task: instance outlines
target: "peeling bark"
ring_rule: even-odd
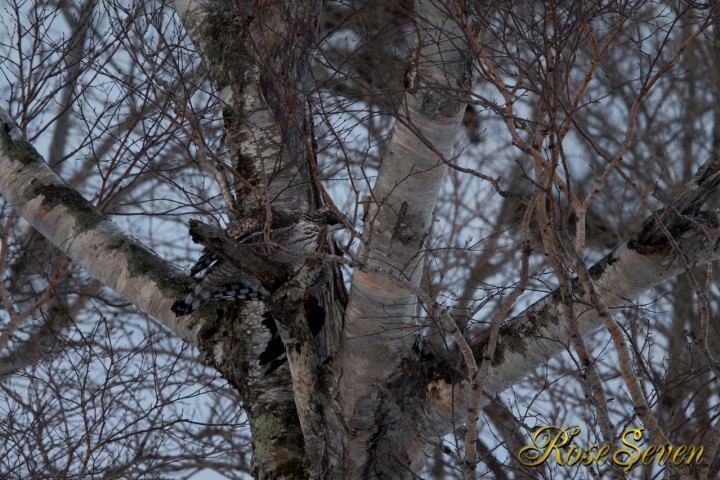
[[[407,370],[406,358],[411,355],[417,332],[413,319],[418,305],[412,293],[398,285],[385,276],[372,273],[372,267],[391,269],[418,286],[422,276],[422,247],[429,229],[446,168],[437,155],[451,157],[456,136],[460,130],[465,107],[460,97],[470,81],[466,76],[465,41],[460,27],[447,19],[447,13],[430,1],[416,4],[418,43],[416,64],[408,66],[408,83],[402,113],[393,130],[373,192],[363,236],[365,242],[359,256],[367,269],[354,271],[346,315],[342,349],[333,364],[337,385],[336,401],[341,409],[346,431],[334,443],[343,445],[343,474],[348,478],[410,478],[424,463],[423,453],[424,443],[415,433],[415,426],[396,421],[404,407],[398,408],[395,392],[382,391],[392,383],[391,378]]]
[[[412,291],[381,272],[389,272],[413,286],[419,286],[424,271],[422,253],[445,170],[443,159],[449,158],[464,115],[463,92],[469,87],[462,29],[449,23],[448,14],[429,1],[417,4],[417,62],[408,66],[404,101],[375,185],[363,235],[362,265],[355,270],[340,350],[329,366],[318,365],[314,344],[300,312],[301,293],[319,274],[310,263],[294,278],[281,284],[267,305],[208,301],[195,317],[175,318],[168,307],[188,283],[188,278],[123,232],[45,166],[37,152],[24,140],[8,116],[0,110],[0,193],[21,209],[25,218],[39,231],[101,281],[155,317],[187,341],[197,345],[203,357],[241,391],[253,433],[254,473],[257,478],[415,478],[424,463],[424,451],[438,438],[462,422],[469,391],[461,369],[422,350],[413,320],[418,304]],[[225,125],[236,171],[261,186],[260,191],[272,205],[307,208],[318,200],[305,162],[313,152],[306,144],[304,86],[319,4],[176,0],[177,8],[198,48],[204,54],[223,101]],[[694,179],[686,194],[644,224],[639,233],[610,254],[590,271],[605,303],[612,308],[628,306],[646,290],[691,266],[717,258],[717,218],[698,209],[719,181],[717,160]],[[570,343],[568,325],[563,322],[561,295],[551,294],[503,326],[483,395],[496,396]],[[255,360],[268,341],[268,333],[258,320],[266,307],[277,313],[284,326],[290,368],[266,378]],[[596,311],[586,310],[577,319],[585,336],[603,327]],[[578,281],[573,291],[577,305],[590,303]],[[329,305],[328,315],[338,328],[342,312],[337,305]],[[483,337],[473,351],[478,361],[484,357]],[[237,192],[242,194],[245,183],[237,182]],[[286,37],[274,32],[293,32]]]

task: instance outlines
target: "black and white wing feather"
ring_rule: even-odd
[[[223,259],[211,250],[206,248],[191,269],[191,275],[198,279],[183,298],[175,302],[170,309],[177,315],[188,315],[209,298],[218,298],[248,301],[262,300],[265,295],[260,283],[231,263]],[[325,208],[314,212],[306,213],[295,211],[272,210],[272,222],[269,235],[271,241],[282,246],[285,251],[267,251],[273,261],[290,264],[295,268],[300,268],[305,260],[301,253],[315,250],[323,227],[327,225],[331,227],[342,225],[340,219],[332,212]],[[237,239],[239,243],[249,244],[262,243],[265,237],[263,229],[266,223],[265,209],[258,209],[228,226],[227,232]]]

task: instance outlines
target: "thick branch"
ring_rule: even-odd
[[[621,245],[590,269],[590,273],[604,302],[613,309],[633,306],[635,300],[648,290],[685,271],[688,267],[706,263],[720,257],[720,250],[715,241],[720,224],[715,213],[700,210],[703,203],[720,182],[720,160],[711,157],[672,203],[649,217],[631,239]],[[570,343],[570,326],[561,314],[563,306],[559,293],[554,292],[527,309],[503,326],[492,368],[486,382],[484,393],[491,398],[517,383],[549,359],[565,351]],[[468,387],[463,381],[452,390],[445,380],[433,380],[428,387],[429,392],[443,392],[433,398],[439,411],[450,414],[453,408],[461,413],[464,407],[457,402],[466,398],[460,391]],[[578,322],[581,334],[586,337],[604,328],[597,310],[589,308],[579,312]],[[574,282],[575,305],[593,305],[578,282]],[[475,340],[474,353],[475,357],[481,359],[487,339],[486,333]]]
[[[196,332],[191,318],[177,319],[170,309],[172,303],[184,290],[188,284],[187,276],[177,268],[165,261],[139,242],[126,234],[51,170],[37,152],[23,137],[19,129],[7,113],[0,108],[0,195],[19,209],[24,219],[53,244],[85,269],[94,277],[155,318],[186,341],[195,344]]]
[[[209,73],[222,102],[227,144],[236,171],[248,180],[255,180],[274,207],[309,209],[316,207],[314,185],[308,181],[307,160],[312,151],[305,132],[306,83],[310,57],[308,53],[314,46],[321,2],[317,0],[272,4],[235,2],[231,0],[175,0],[175,6],[192,40],[209,65]]]
[[[703,214],[700,210],[708,198],[715,190],[720,183],[720,159],[713,156],[705,162],[680,193],[675,196],[670,204],[645,221],[641,229],[633,238],[633,244],[639,246],[656,246],[670,243],[667,233],[673,235],[683,232],[687,226],[694,222],[704,221],[700,218]]]
[[[441,157],[451,158],[465,109],[461,94],[470,83],[467,77],[464,35],[458,25],[448,20],[445,2],[422,1],[416,3],[416,44],[413,59],[406,72],[407,88],[372,194],[372,200],[363,231],[364,245],[359,254],[367,269],[354,271],[349,302],[346,312],[343,344],[334,365],[338,383],[338,402],[342,408],[347,431],[345,439],[338,438],[335,443],[345,445],[345,476],[408,478],[424,463],[421,442],[407,424],[397,425],[397,429],[384,430],[383,419],[395,425],[397,409],[389,395],[378,395],[378,386],[386,385],[393,374],[404,370],[405,358],[410,356],[417,329],[413,317],[417,312],[417,302],[412,293],[381,274],[375,273],[377,269],[392,269],[414,285],[419,285],[423,270],[422,256],[423,242],[429,230],[446,169]]]
[[[285,266],[272,262],[268,262],[268,257],[258,250],[263,244],[242,244],[222,230],[197,220],[190,220],[189,229],[193,241],[207,247],[217,255],[232,263],[247,274],[261,282],[266,289],[270,291],[275,289],[289,277],[290,270]]]

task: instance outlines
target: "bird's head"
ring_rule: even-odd
[[[329,208],[325,207],[306,215],[306,219],[322,226],[328,226],[329,233],[345,228],[343,221],[336,213]]]
[[[337,228],[344,228],[342,219],[338,217],[336,213],[330,210],[326,210],[323,215],[324,219],[323,218],[323,223],[331,228],[331,230],[335,230]]]

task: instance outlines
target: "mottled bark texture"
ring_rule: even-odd
[[[259,202],[280,209],[313,210],[319,206],[319,196],[309,167],[312,150],[308,135],[307,80],[321,3],[317,0],[297,2],[209,0],[179,0],[174,3],[181,18],[198,50],[205,60],[222,105],[226,144],[232,160],[234,186],[240,210],[257,207]],[[289,369],[282,367],[268,379],[255,361],[269,340],[269,331],[261,324],[263,309],[255,304],[241,311],[217,311],[212,322],[216,326],[203,331],[200,346],[206,358],[240,389],[250,421],[254,447],[253,466],[257,478],[278,478],[291,477],[304,472],[317,477],[325,456],[316,452],[305,452],[304,443],[312,443],[318,451],[317,418],[308,402],[313,389],[317,359],[311,334],[301,312],[302,293],[276,315],[288,325],[281,328],[284,340],[293,344],[293,352],[288,357]],[[326,311],[341,312],[333,302],[332,292],[315,292],[326,300]],[[326,321],[339,321],[338,316]]]
[[[90,274],[151,315],[186,341],[194,344],[196,336],[195,325],[188,319],[177,319],[169,310],[172,298],[180,294],[189,283],[186,276],[178,269],[160,258],[136,240],[126,234],[51,170],[34,148],[23,137],[18,127],[5,111],[0,109],[0,194],[21,211],[23,218],[54,245],[85,268]]]
[[[91,274],[199,348],[202,356],[240,390],[252,428],[255,478],[417,478],[431,444],[463,423],[468,392],[461,362],[451,363],[423,350],[414,319],[418,308],[416,297],[405,285],[419,286],[423,271],[423,251],[445,171],[445,161],[450,161],[465,109],[463,98],[469,86],[466,39],[448,9],[428,0],[415,4],[416,54],[407,68],[403,99],[373,191],[347,310],[329,304],[327,321],[344,326],[339,349],[327,365],[318,365],[311,336],[299,310],[301,293],[318,271],[308,263],[298,276],[284,283],[268,306],[279,312],[290,365],[265,378],[255,358],[267,344],[269,331],[259,323],[265,307],[258,303],[209,302],[192,317],[175,318],[169,307],[189,282],[186,276],[126,235],[47,167],[3,111],[0,120],[0,194],[18,207],[27,221]],[[223,0],[176,0],[177,9],[200,53],[204,56],[223,104],[227,143],[236,173],[245,179],[234,179],[240,199],[254,188],[275,207],[315,208],[318,196],[308,166],[311,152],[305,107],[306,79],[320,2],[250,2]],[[715,215],[699,210],[709,191],[716,187],[720,163],[713,158],[674,203],[648,220],[637,234],[612,252],[590,272],[608,307],[627,306],[646,290],[693,265],[715,259],[718,224]],[[562,305],[559,295],[550,295],[504,325],[483,395],[496,395],[569,345],[568,326],[559,321]],[[587,334],[602,328],[596,311],[588,310],[579,315],[580,332]],[[574,292],[580,305],[588,299],[578,282]],[[483,338],[474,347],[478,363],[483,357]],[[241,209],[257,200],[238,201]]]
[[[216,353],[228,376],[234,372],[236,380],[258,368],[249,360],[263,345],[252,344],[247,334],[247,325],[231,321],[203,322],[198,335],[190,321],[178,321],[169,314],[169,306],[183,281],[182,275],[135,241],[127,237],[46,167],[40,156],[21,136],[11,120],[3,111],[0,116],[0,194],[16,205],[30,224],[96,277],[191,342],[214,331],[223,331],[227,339],[233,339],[231,355],[227,355],[229,345],[216,345]],[[457,425],[463,418],[451,416],[464,411],[465,387],[462,377],[454,376],[444,361],[408,348],[400,365],[388,375],[384,384],[375,384],[379,421],[368,427],[376,432],[363,454],[372,457],[370,468],[350,467],[347,461],[354,452],[349,441],[363,434],[357,421],[344,426],[337,422],[336,412],[343,412],[343,399],[353,395],[339,389],[341,381],[328,382],[325,393],[319,397],[327,420],[326,452],[306,451],[306,455],[317,454],[327,462],[317,476],[329,478],[350,477],[374,478],[398,474],[407,467],[418,469],[421,462],[408,464],[398,453],[423,446],[423,440],[447,433],[453,421]],[[590,270],[594,280],[609,307],[626,306],[645,291],[690,267],[718,258],[717,239],[720,228],[715,213],[701,210],[701,206],[720,178],[720,161],[712,157],[670,205],[652,215],[633,236]],[[569,328],[559,320],[560,298],[551,294],[504,326],[485,393],[492,396],[517,383],[528,371],[567,348]],[[294,451],[289,444],[304,444],[296,415],[284,418],[282,423],[255,407],[269,405],[248,394],[246,407],[249,415],[254,415],[255,457],[278,462],[274,472],[278,478],[303,471],[310,462],[286,456],[283,463],[278,452]],[[602,328],[596,312],[588,309],[579,318],[581,332],[587,334]],[[381,364],[392,360],[377,352],[369,352],[365,363],[381,373]],[[279,387],[272,398],[282,405],[293,404],[292,392]],[[477,359],[482,358],[483,339],[475,346]],[[284,383],[280,376],[263,380],[268,383]],[[581,301],[585,293],[578,285],[575,292]],[[235,318],[227,310],[221,318]],[[334,363],[335,373],[342,375],[343,371]],[[364,390],[361,385],[354,385],[353,392]],[[303,288],[291,282],[287,288]],[[387,284],[385,278],[379,277],[382,286]]]
[[[716,212],[701,210],[704,203],[720,182],[720,159],[711,156],[670,204],[649,216],[636,233],[591,268],[590,273],[597,288],[609,308],[631,307],[643,293],[685,271],[718,258],[720,254],[717,241],[720,229]],[[557,290],[503,325],[484,393],[491,398],[515,384],[540,365],[564,351],[570,343],[570,326],[561,320],[562,301]],[[442,379],[430,386],[442,411],[458,413],[463,411],[463,396],[460,392],[466,386],[461,382],[452,388]],[[581,335],[586,336],[604,328],[598,312],[589,307],[580,313],[578,320]],[[577,305],[592,305],[587,294],[576,280],[573,293]],[[474,353],[476,358],[482,358],[488,335],[480,335],[475,340]]]

